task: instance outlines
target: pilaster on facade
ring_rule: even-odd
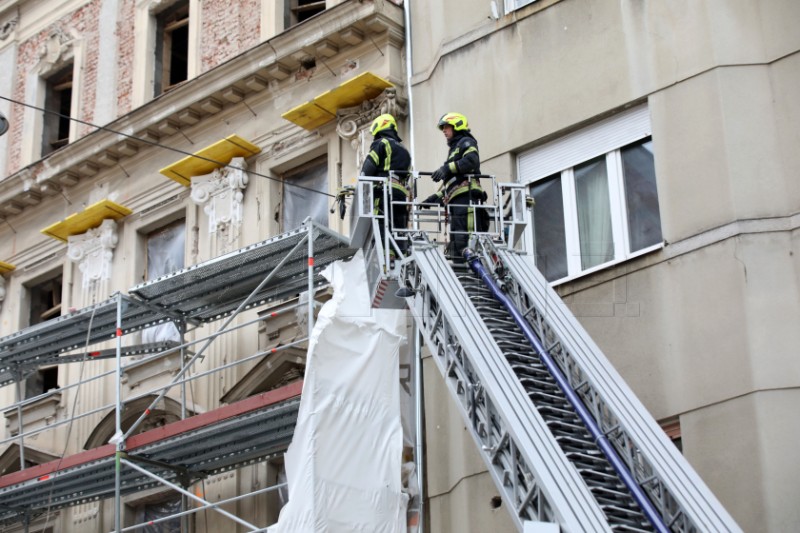
[[[113,219],[105,219],[99,227],[90,229],[82,234],[68,237],[68,249],[67,256],[72,262],[77,263],[82,274],[82,286],[85,290],[97,282],[110,279],[111,275],[113,259],[113,251],[118,242],[117,225]]]
[[[210,234],[225,232],[231,240],[237,235],[243,219],[243,209],[244,193],[248,184],[247,165],[244,158],[236,157],[227,166],[215,170],[210,174],[192,177],[191,182],[191,198],[194,203],[202,207],[208,218],[208,230]]]

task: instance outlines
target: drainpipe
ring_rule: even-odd
[[[411,82],[413,70],[412,53],[412,40],[411,25],[410,0],[403,0],[404,12],[405,38],[406,66],[406,81],[408,109],[409,152],[411,157],[412,168],[413,168],[415,156],[415,141],[414,132],[413,109],[412,87]],[[416,223],[414,229],[418,229]]]
[[[424,533],[424,509],[425,487],[423,467],[423,419],[424,415],[423,392],[422,363],[422,346],[421,337],[417,323],[413,320],[412,329],[414,356],[415,423],[415,458],[418,486],[418,526],[417,533]],[[413,110],[412,81],[413,65],[411,14],[411,0],[403,0],[406,64],[406,79],[408,110],[408,142],[412,168],[414,168],[415,154],[415,144]],[[412,226],[414,230],[419,230],[419,222],[415,219]]]

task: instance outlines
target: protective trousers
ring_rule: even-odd
[[[454,262],[463,262],[462,252],[468,245],[470,232],[486,232],[488,228],[488,217],[485,209],[469,206],[472,197],[472,205],[483,204],[483,192],[479,189],[454,196],[449,200],[450,230],[450,242],[448,248],[448,254]]]
[[[404,229],[408,227],[408,205],[398,205],[397,202],[408,202],[408,194],[405,188],[396,184],[392,184],[390,191],[390,201],[392,205],[390,223],[390,232],[396,228],[400,228]],[[381,187],[374,187],[374,214],[379,215],[384,215],[383,196],[383,191]],[[404,235],[400,235],[396,240],[399,249],[405,255],[407,251],[407,246],[408,242]],[[385,239],[385,234],[384,230],[385,224],[385,218],[379,218],[378,223],[382,238]],[[390,255],[395,256],[394,250],[390,247]]]

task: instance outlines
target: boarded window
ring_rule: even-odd
[[[327,157],[323,156],[312,161],[285,174],[283,181],[283,198],[281,214],[283,232],[298,228],[309,215],[314,221],[323,226],[327,227],[329,214],[328,197],[328,182]]]
[[[150,281],[184,268],[185,246],[185,220],[181,219],[148,234],[146,245],[146,279]],[[146,343],[170,341],[180,342],[180,336],[176,327],[171,323],[166,323],[146,329],[142,334],[142,340]]]

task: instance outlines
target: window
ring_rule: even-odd
[[[555,141],[520,156],[520,179],[528,184],[535,201],[532,236],[536,264],[549,282],[572,277],[645,253],[661,245],[662,240],[652,141],[649,135],[649,118],[645,108],[638,108],[559,141]],[[568,166],[571,157],[577,162]]]
[[[327,158],[321,157],[290,171],[284,175],[281,215],[282,223],[282,231],[288,231],[299,227],[308,216],[322,226],[328,227],[328,195],[319,193],[328,193],[328,181]]]
[[[134,507],[135,524],[147,524],[138,530],[147,533],[180,533],[181,529],[181,517],[177,517],[171,516],[181,512],[181,497],[177,494],[163,493],[160,495],[151,497],[146,501]],[[150,522],[167,517],[172,517],[164,521],[153,524]]]
[[[285,23],[287,28],[300,23],[325,10],[326,4],[325,0],[287,0],[286,18]]]
[[[38,284],[33,285],[28,288],[28,293],[30,300],[30,307],[28,325],[32,326],[59,316],[61,315],[62,281],[62,274],[58,275]]]
[[[510,13],[522,7],[535,2],[537,0],[505,0],[505,13]]]
[[[25,399],[32,398],[44,394],[51,390],[60,388],[58,384],[58,366],[51,366],[53,367],[40,368],[26,378],[25,383]]]
[[[162,227],[148,234],[146,238],[146,279],[150,281],[184,268],[185,246],[185,220],[181,219]],[[180,335],[174,324],[170,322],[146,329],[142,334],[142,342],[149,343],[171,341],[180,342]]]
[[[171,89],[188,78],[189,11],[189,4],[186,0],[176,4],[157,15],[156,69],[155,74],[155,96],[159,95]]]
[[[71,119],[73,76],[73,66],[71,63],[47,78],[45,84],[45,100],[44,104],[45,112],[43,125],[42,156],[46,155],[60,148],[69,142]]]

